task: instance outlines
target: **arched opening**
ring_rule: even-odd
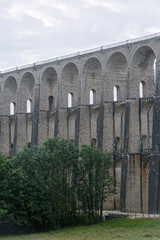
[[[95,104],[96,100],[95,101],[96,95],[96,91],[94,89],[90,89],[89,99],[90,105]]]
[[[114,146],[115,152],[120,150],[120,137],[116,137],[114,142]]]
[[[17,101],[17,83],[15,78],[11,76],[7,78],[5,82],[4,89],[4,96],[3,100],[4,104],[4,108],[3,113],[9,115],[14,115],[15,113],[15,104]],[[11,104],[12,103],[14,104]]]
[[[57,88],[57,84],[58,78],[57,73],[55,69],[51,67],[48,67],[43,73],[41,83],[41,89],[40,87],[41,94],[40,105],[40,109],[45,110],[49,110],[53,109],[56,105]]]
[[[95,147],[96,146],[96,142],[97,142],[95,138],[92,138],[91,141],[90,145],[92,146],[90,147]]]
[[[72,107],[78,104],[79,96],[80,95],[79,90],[79,83],[80,85],[79,76],[79,72],[77,67],[75,63],[69,62],[64,67],[62,71],[61,80],[62,78],[62,90],[63,94],[61,97],[62,100],[60,104],[64,107]],[[66,96],[68,96],[68,103],[66,100]],[[74,99],[73,97],[74,94]]]
[[[127,66],[128,65],[127,60],[124,54],[120,52],[114,52],[109,58],[107,62],[106,69],[106,95],[106,100],[113,100],[114,98],[114,91],[116,92],[118,89],[115,88],[115,91],[113,86],[121,86],[121,95],[120,93],[118,97],[116,93],[115,92],[116,100],[114,100],[114,101],[126,99],[127,95],[127,81],[128,77]],[[112,82],[113,84],[113,85],[111,84]]]
[[[141,81],[139,85],[139,94],[140,98],[143,98],[145,94],[145,89],[146,85],[145,81]]]
[[[129,87],[130,93],[130,97],[137,98],[142,97],[142,95],[140,95],[140,87],[139,83],[141,79],[142,81],[143,86],[141,84],[141,88],[143,87],[143,97],[148,97],[153,95],[155,91],[155,77],[154,66],[156,65],[155,58],[156,58],[153,49],[148,46],[143,46],[138,49],[137,50],[134,55],[133,58],[131,66],[131,74],[130,89]]]
[[[28,99],[27,102],[27,113],[31,113],[32,111],[32,103],[31,99]]]
[[[68,93],[68,107],[72,107],[73,105],[73,93],[69,92],[71,93]]]
[[[118,101],[119,97],[119,89],[120,89],[118,85],[115,85],[113,88],[113,99],[114,103],[116,101]]]
[[[74,145],[75,145],[75,141],[72,139],[68,140]]]
[[[28,142],[27,146],[29,147],[27,148],[31,148],[31,142]]]
[[[22,112],[26,109],[27,111],[25,112],[30,113],[32,110],[32,104],[34,101],[34,91],[35,81],[34,77],[31,72],[26,72],[23,76],[21,80],[20,87],[20,93],[21,97],[20,108]]]
[[[99,103],[100,102],[102,98],[103,86],[103,80],[102,67],[100,61],[96,58],[89,58],[84,65],[82,73],[83,82],[82,83],[82,103],[87,104],[92,104]],[[93,103],[91,103],[90,99],[90,90],[92,90],[93,91],[91,94],[94,95],[94,92],[95,90],[96,91],[96,98]],[[91,98],[93,99],[94,96]],[[102,86],[101,88],[99,87]],[[94,90],[92,89],[96,89]]]
[[[52,110],[54,107],[54,97],[53,96],[49,96],[48,101],[49,106],[49,110]]]
[[[10,115],[14,115],[15,113],[15,104],[16,103],[12,102],[10,104]]]

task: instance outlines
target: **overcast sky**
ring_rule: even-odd
[[[151,34],[158,32],[160,32],[160,0],[0,0],[0,68],[1,70],[49,59],[56,57],[97,47]]]

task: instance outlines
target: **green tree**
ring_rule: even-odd
[[[79,184],[77,185],[78,189],[77,188],[79,202],[83,212],[88,214],[88,215],[90,222],[94,222],[102,219],[102,215],[103,205],[107,198],[109,194],[113,192],[113,179],[110,173],[111,161],[111,160],[110,156],[104,153],[99,149],[95,147],[92,147],[87,145],[83,145],[80,154],[79,168],[78,179]],[[97,219],[97,215],[98,217],[100,219]]]
[[[76,213],[76,203],[73,184],[73,173],[77,167],[78,157],[78,149],[75,148],[72,143],[66,140],[50,139],[44,143],[42,147],[35,147],[31,149],[26,147],[23,151],[19,152],[13,160],[13,164],[14,170],[10,176],[9,187],[11,190],[11,202],[10,209],[13,213],[15,218],[19,221],[24,223],[30,225],[48,228],[56,228],[60,226],[65,226],[73,224]]]
[[[2,221],[7,215],[7,218],[13,221],[33,227],[47,229],[75,225],[79,223],[86,223],[85,221],[89,218],[90,223],[101,220],[102,216],[103,204],[107,197],[112,191],[113,181],[109,170],[111,165],[110,157],[97,148],[84,145],[80,151],[69,141],[66,140],[50,139],[40,147],[34,146],[36,147],[30,148],[26,147],[12,159],[7,159],[4,155],[0,155],[0,217]],[[80,216],[78,213],[78,208],[80,211]],[[86,213],[89,217],[86,219]]]
[[[3,154],[0,153],[0,221],[4,221],[3,220],[6,216],[8,213],[8,205],[6,200],[6,196],[8,192],[7,185],[8,187],[7,181],[7,177],[12,167],[11,162],[10,160],[6,158]]]

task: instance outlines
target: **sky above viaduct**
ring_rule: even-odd
[[[160,31],[160,0],[0,0],[0,59],[0,70],[6,69],[48,59],[98,47],[122,41],[155,33]]]

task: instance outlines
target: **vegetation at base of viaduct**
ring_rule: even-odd
[[[113,178],[111,177],[109,169],[111,165],[110,157],[97,148],[87,145],[83,145],[80,151],[68,140],[48,139],[41,147],[36,147],[30,148],[26,147],[13,158],[7,159],[4,155],[0,154],[0,222],[13,222],[25,225],[39,229],[54,229],[60,227],[72,226],[80,224],[97,222],[102,220],[102,214],[103,204],[107,197],[113,190]]]

